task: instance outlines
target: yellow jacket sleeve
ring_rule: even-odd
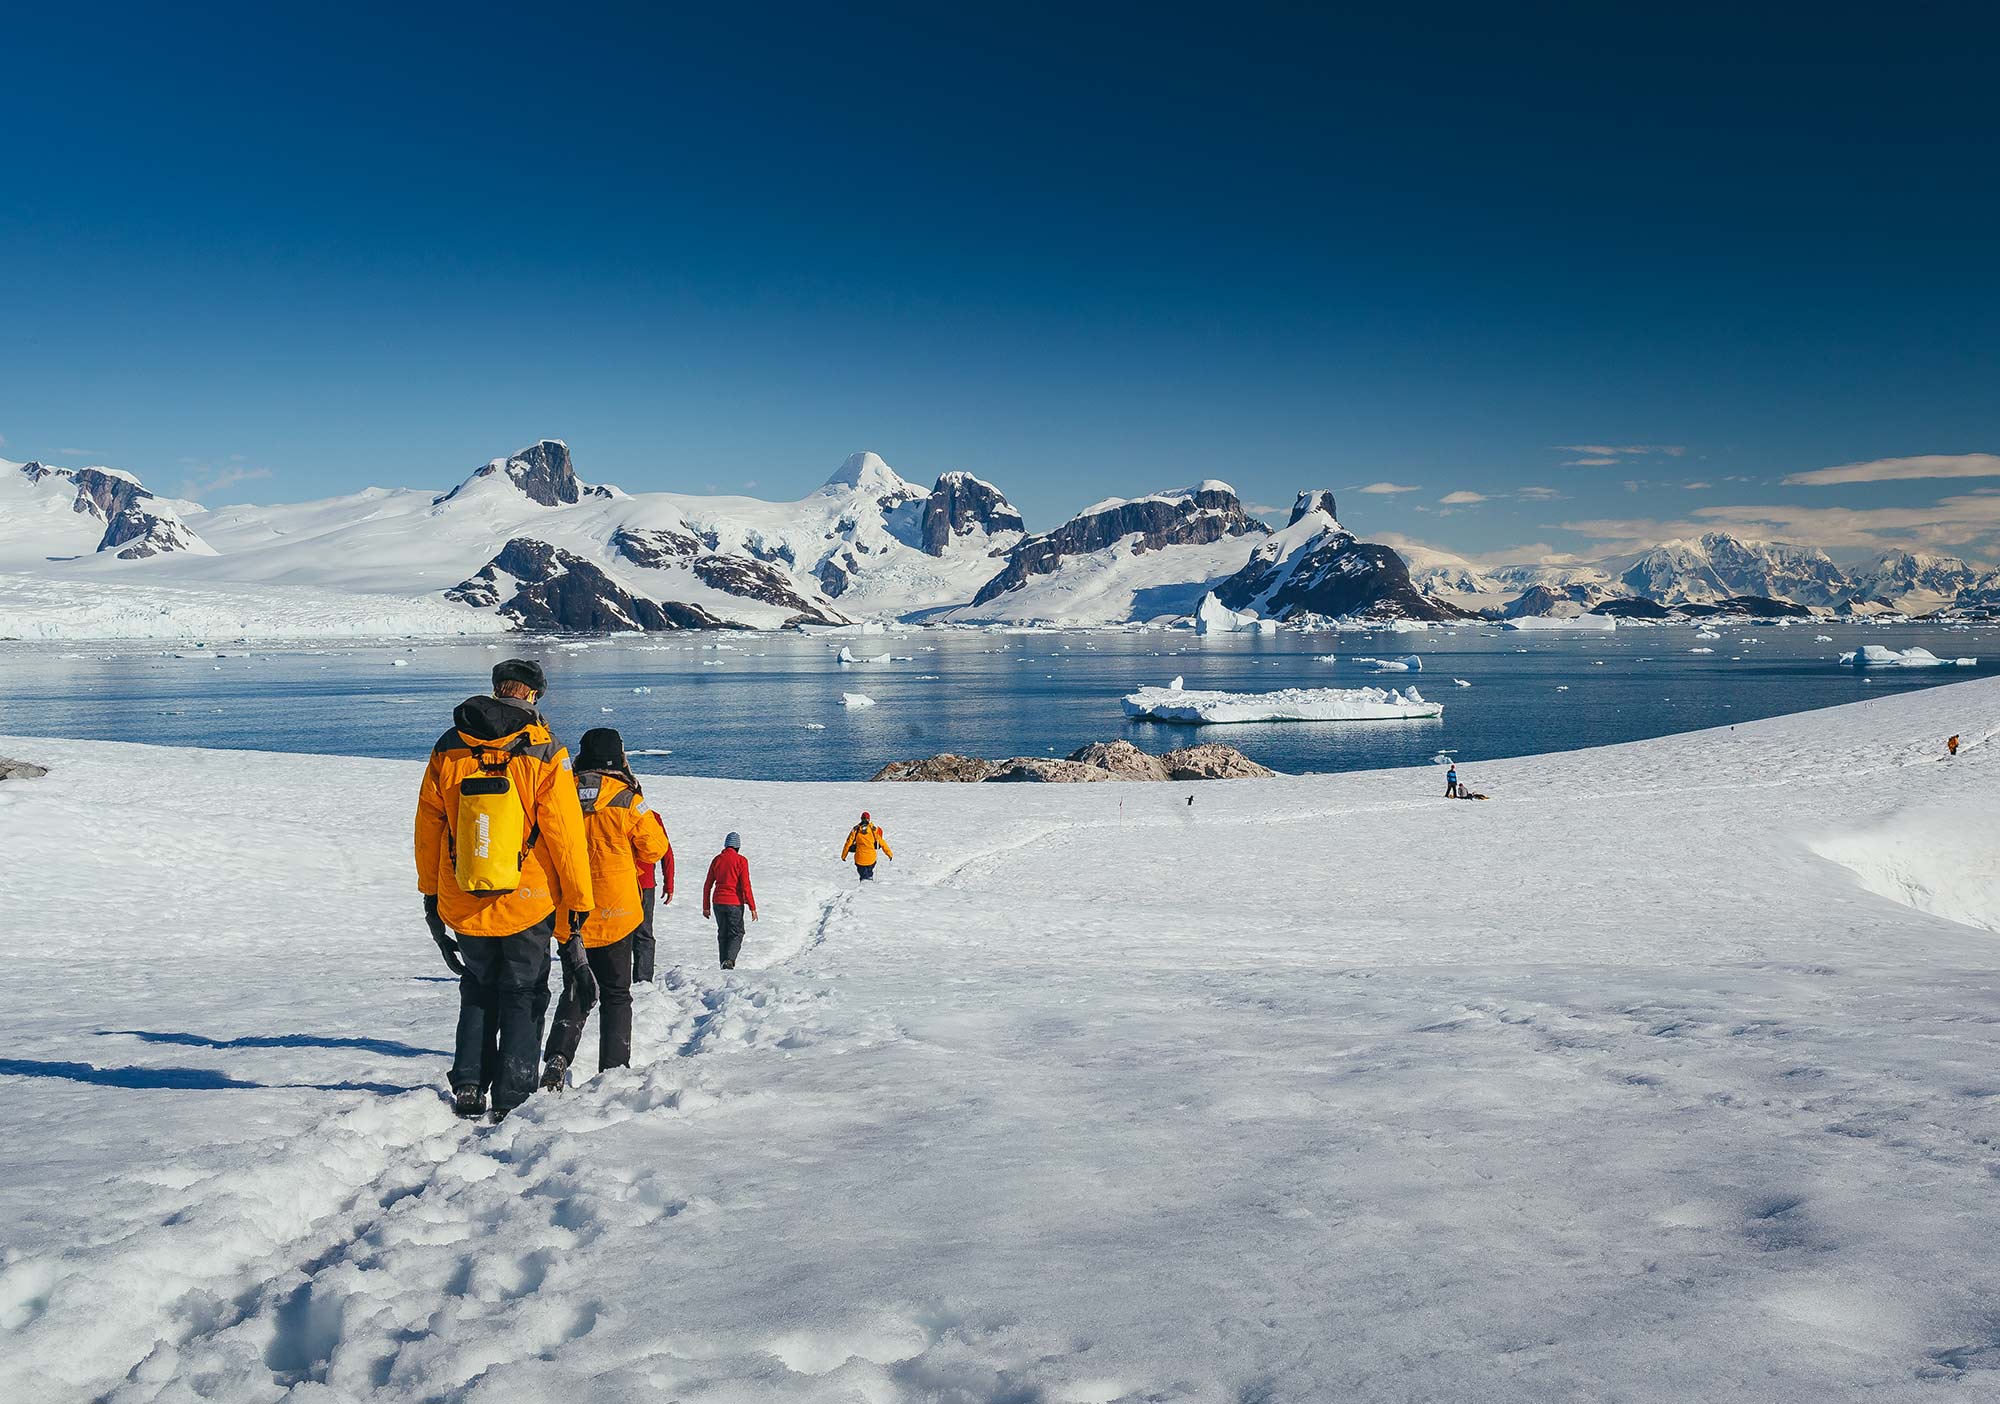
[[[550,877],[558,911],[590,911],[595,905],[584,822],[567,751],[559,748],[552,762],[543,768],[543,781],[537,797],[536,822],[541,828],[542,859]]]
[[[631,840],[632,851],[638,864],[649,867],[660,862],[670,851],[670,842],[664,830],[663,824],[650,822],[651,816],[645,801],[641,799],[636,802],[633,811],[634,817]]]
[[[858,837],[858,831],[852,829],[847,836],[840,855],[843,860],[849,856],[855,849]]]
[[[415,819],[414,854],[419,891],[426,896],[438,895],[437,875],[443,865],[448,833],[443,799],[438,782],[438,763],[434,755],[427,764],[421,785]]]

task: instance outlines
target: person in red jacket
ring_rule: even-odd
[[[711,862],[703,885],[703,917],[715,916],[721,968],[734,970],[745,932],[743,913],[746,907],[753,921],[759,919],[747,862],[740,852],[740,834],[732,832],[727,835],[724,848]]]
[[[656,896],[655,865],[647,864],[638,870],[642,913],[641,921],[634,933],[633,960],[633,983],[650,983],[654,978],[656,943],[654,929]],[[675,880],[675,860],[670,841],[666,853],[657,866],[660,879],[660,902],[669,906],[673,899]],[[665,836],[664,823],[656,809],[649,816]]]

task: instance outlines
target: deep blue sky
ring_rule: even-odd
[[[112,6],[11,10],[0,27],[0,456],[111,463],[211,501],[305,498],[377,483],[437,485],[542,434],[568,438],[586,476],[627,486],[801,495],[855,449],[874,448],[913,480],[961,466],[998,481],[1040,526],[1091,500],[1220,475],[1262,505],[1332,485],[1351,526],[1485,552],[1537,542],[1565,551],[1712,520],[1854,549],[1888,540],[1954,541],[1989,556],[1988,478],[1786,486],[1783,475],[1869,459],[2000,452],[2000,148],[1990,60],[2000,27],[1975,6],[1783,14],[1571,8],[1100,7],[879,7],[720,10]]]

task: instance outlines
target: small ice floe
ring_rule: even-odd
[[[1954,659],[1943,659],[1920,647],[1914,647],[1900,652],[1878,645],[1867,645],[1863,649],[1839,654],[1839,664],[1845,667],[1868,668],[1880,667],[1925,668],[1949,666],[1970,667],[1977,665],[1977,658],[1962,657]]]
[[[1831,636],[1820,634],[1815,636],[1815,642],[1829,642],[1833,641]]]
[[[400,668],[409,666],[409,660],[399,658],[391,660],[391,666]]]
[[[1716,640],[1721,637],[1719,633],[1705,629],[1698,631],[1695,635],[1696,638],[1706,640]]]
[[[842,697],[842,706],[851,709],[859,709],[872,707],[876,705],[874,699],[863,694],[843,692]]]
[[[615,709],[610,706],[600,706],[600,713],[612,713]]]
[[[848,647],[843,646],[837,651],[836,662],[842,664],[855,664],[857,660]]]
[[[635,695],[650,695],[654,689],[648,686],[635,686],[630,691]]]
[[[1264,693],[1240,693],[1186,690],[1178,677],[1170,687],[1143,688],[1121,699],[1125,713],[1131,717],[1186,724],[1376,720],[1440,717],[1443,705],[1424,700],[1415,689],[1287,689]]]
[[[628,754],[642,756],[666,756],[674,753],[670,748],[640,748],[629,750]]]
[[[1616,617],[1605,615],[1580,614],[1572,617],[1542,616],[1525,616],[1505,621],[1502,628],[1519,631],[1552,630],[1578,630],[1600,632],[1614,632],[1617,627]]]
[[[1565,692],[1569,690],[1569,685],[1556,685],[1555,690],[1559,692]]]
[[[827,729],[825,724],[813,722],[806,722],[802,724],[804,728],[817,731]]]
[[[1456,686],[1463,688],[1471,688],[1473,685],[1470,681],[1462,679],[1454,678],[1453,681]]]
[[[1334,653],[1330,653],[1323,655],[1318,655],[1314,656],[1314,661],[1332,664],[1339,662],[1339,656]]]
[[[1688,651],[1692,654],[1714,654],[1714,649],[1706,647],[1693,647]]]
[[[1381,659],[1369,657],[1361,657],[1353,660],[1357,663],[1369,667],[1378,672],[1409,671],[1422,671],[1423,665],[1419,656],[1413,654],[1389,659]]]

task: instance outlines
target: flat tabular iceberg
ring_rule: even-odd
[[[1175,723],[1194,724],[1368,720],[1441,717],[1443,705],[1424,700],[1414,687],[1402,690],[1373,688],[1337,689],[1287,689],[1263,693],[1188,691],[1177,686],[1144,688],[1123,698],[1123,708],[1128,716]]]
[[[1502,628],[1521,631],[1554,630],[1613,632],[1618,625],[1614,616],[1584,614],[1571,617],[1537,616],[1524,616],[1504,621]]]
[[[1879,645],[1867,645],[1862,650],[1840,653],[1839,662],[1842,666],[1862,668],[1875,667],[1923,668],[1949,666],[1971,667],[1977,664],[1977,658],[1941,659],[1922,647],[1913,647],[1900,653]]]

